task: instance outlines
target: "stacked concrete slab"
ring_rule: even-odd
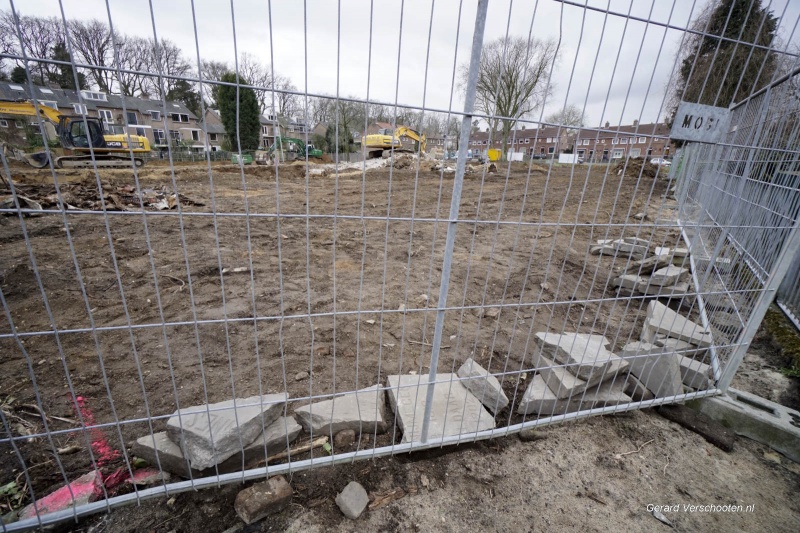
[[[609,350],[610,342],[602,335],[538,332],[534,339],[540,351],[537,365],[537,373],[531,381],[518,408],[520,414],[536,414],[542,416],[562,414],[579,410],[630,402],[631,398],[624,393],[628,363]]]
[[[692,389],[703,390],[710,387],[710,367],[706,362],[708,348],[712,343],[711,333],[704,327],[674,311],[658,301],[651,301],[648,305],[646,318],[641,331],[639,343],[632,343],[623,348],[623,357],[635,357],[646,361],[649,357],[637,357],[650,355],[654,359],[666,359],[668,354],[674,354],[679,368],[682,384]],[[649,389],[655,393],[660,392]]]
[[[132,447],[133,454],[166,471],[184,477],[200,477],[239,470],[258,459],[264,459],[265,455],[273,455],[283,450],[296,439],[302,427],[291,417],[281,417],[288,398],[286,394],[269,394],[186,408],[176,411],[167,422],[167,431],[145,436],[137,440]]]

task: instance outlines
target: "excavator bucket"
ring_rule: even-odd
[[[24,156],[27,163],[36,168],[43,168],[48,165],[49,160],[47,152],[37,152],[39,153],[27,154]]]

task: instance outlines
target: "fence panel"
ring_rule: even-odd
[[[551,76],[558,64],[570,71],[560,98],[543,90],[537,111],[510,117],[477,109],[488,95],[478,93],[481,55],[491,49],[487,0],[460,6],[445,28],[427,26],[427,54],[439,54],[436,69],[416,56],[406,72],[402,36],[372,40],[372,26],[382,5],[371,6],[366,87],[357,98],[340,93],[338,27],[335,95],[309,92],[307,79],[277,86],[274,65],[281,54],[304,57],[297,41],[273,43],[272,6],[259,15],[269,30],[269,74],[260,81],[208,79],[195,22],[189,73],[166,72],[158,61],[146,72],[124,67],[111,7],[106,5],[114,58],[100,65],[80,61],[75,40],[65,31],[68,61],[41,57],[24,45],[0,56],[23,67],[28,76],[13,100],[31,100],[42,133],[50,100],[32,80],[48,66],[72,67],[54,74],[100,73],[112,81],[112,91],[65,91],[70,110],[112,102],[123,117],[144,109],[162,131],[191,126],[197,137],[222,134],[210,121],[209,98],[229,98],[239,125],[226,139],[233,147],[250,143],[242,116],[248,106],[292,102],[301,118],[264,113],[253,134],[259,144],[273,140],[285,121],[303,118],[308,133],[312,114],[326,110],[336,138],[348,138],[347,113],[363,112],[363,133],[374,123],[384,130],[433,115],[459,142],[456,162],[397,152],[391,158],[363,160],[361,153],[340,155],[338,164],[301,160],[263,165],[230,164],[231,152],[126,154],[109,161],[93,139],[78,162],[48,149],[34,170],[1,151],[4,185],[0,303],[0,450],[4,471],[20,475],[19,520],[1,524],[6,532],[60,522],[149,498],[324,466],[509,435],[520,429],[718,394],[728,386],[768,306],[800,244],[795,73],[731,108],[731,126],[719,144],[686,143],[670,167],[627,157],[619,137],[636,144],[636,154],[671,153],[664,124],[643,124],[643,110],[625,127],[605,122],[607,105],[624,116],[641,69],[650,77],[641,101],[660,100],[656,117],[666,112],[665,99],[652,82],[663,66],[652,58],[621,57],[636,68],[622,75],[596,55],[591,71],[579,62],[583,35],[544,62]],[[533,154],[582,137],[581,149],[612,158],[613,163],[557,164],[558,158],[478,164],[467,156],[495,145],[507,122],[506,135],[524,137]],[[697,35],[666,20],[556,1],[561,22],[581,19],[608,34],[605,23],[638,26],[660,57],[665,40],[647,35],[649,27]],[[563,118],[547,122],[544,109],[563,108],[576,97],[603,83],[602,127],[579,127]],[[151,99],[114,94],[131,75],[145,75]],[[195,88],[197,114],[166,98],[185,86]],[[393,98],[371,97],[372,67],[394,87]],[[309,42],[308,25],[286,16],[282,21]],[[147,489],[123,481],[154,473],[159,482]],[[75,506],[49,507],[48,492],[67,484],[59,500]],[[236,20],[216,29],[237,46]],[[149,12],[147,37],[158,43],[156,12]],[[73,123],[88,132],[96,115],[86,112]],[[24,20],[12,18],[16,40],[25,44]],[[533,10],[529,22],[553,26],[551,17]],[[452,57],[432,35],[451,35]],[[448,93],[449,105],[430,105],[433,93]],[[394,74],[384,71],[389,55],[398,57]],[[69,21],[62,8],[56,15],[62,31]],[[669,80],[675,81],[682,63],[675,59]],[[508,25],[490,34],[515,36]],[[410,104],[399,95],[418,88]]]

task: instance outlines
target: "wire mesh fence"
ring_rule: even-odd
[[[419,105],[399,103],[400,63],[398,59],[394,102],[369,97],[350,98],[308,91],[204,77],[196,22],[194,36],[197,76],[124,68],[107,3],[114,60],[104,65],[81,63],[65,30],[67,59],[49,59],[24,47],[1,56],[19,62],[28,75],[23,87],[44,132],[44,100],[32,80],[40,65],[68,66],[77,85],[79,70],[93,68],[121,80],[128,74],[146,74],[162,96],[145,104],[168,131],[172,122],[167,82],[196,84],[201,95],[224,88],[233,90],[235,125],[228,139],[242,146],[244,91],[255,88],[273,103],[287,95],[298,98],[307,125],[311,98],[335,105],[347,102],[365,110],[361,144],[368,144],[370,108],[388,106],[392,130],[405,110],[456,118],[457,160],[426,156],[421,144],[403,154],[391,138],[384,158],[345,157],[336,150],[347,124],[337,112],[325,132],[334,144],[329,164],[311,157],[312,135],[304,128],[298,161],[249,166],[237,149],[237,165],[214,162],[221,152],[203,152],[199,163],[168,148],[161,166],[152,153],[137,157],[132,145],[105,152],[99,139],[85,140],[79,160],[47,147],[44,168],[31,170],[6,149],[1,158],[9,197],[2,205],[2,372],[3,474],[17,477],[21,520],[3,523],[4,532],[35,527],[162,495],[340,463],[507,435],[531,427],[717,394],[727,387],[781,281],[799,244],[797,74],[775,75],[730,109],[730,124],[717,142],[686,142],[672,161],[649,162],[650,155],[669,155],[670,144],[656,123],[593,127],[526,116],[479,111],[481,53],[486,50],[487,0],[475,4],[451,6],[457,34],[471,38],[449,58],[449,108],[428,107],[427,60]],[[649,27],[661,29],[653,53],[659,58],[668,31],[702,39],[711,30],[569,2],[556,2],[559,11],[607,23],[643,24],[641,50]],[[610,75],[602,109],[623,93],[626,107],[635,78]],[[798,55],[734,36],[718,39],[749,50],[777,52],[793,67]],[[588,77],[580,81],[578,38],[566,91],[600,76],[595,55]],[[525,146],[524,162],[494,161],[490,148]],[[645,77],[646,95],[657,94],[659,115],[666,111],[667,101],[653,85],[658,60]],[[738,88],[745,77],[723,53],[724,75]],[[274,140],[280,121],[274,116],[260,124],[262,140]],[[200,98],[196,132],[209,133],[207,101]],[[270,29],[270,59],[288,49],[272,42],[272,8],[263,15]],[[123,117],[140,105],[134,97],[119,97]],[[458,106],[457,65],[464,64],[463,106]],[[122,481],[146,476],[157,479],[149,489]],[[91,116],[84,112],[72,125],[89,133]],[[555,147],[564,138],[572,143],[560,165]],[[370,69],[373,63],[372,21],[380,7],[370,5]],[[484,140],[473,131],[474,121],[491,125]],[[73,91],[79,107],[92,103],[88,92]],[[681,64],[670,64],[670,81],[678,78]],[[14,20],[15,37],[23,43],[22,23]],[[428,60],[436,29],[426,32]],[[700,54],[683,64],[700,70]],[[640,60],[622,56],[622,44],[613,63]],[[150,9],[153,37],[158,42],[155,13]],[[552,73],[557,62],[552,56],[543,66]],[[45,495],[63,485],[56,502]],[[391,51],[400,58],[402,38]],[[68,26],[62,6],[57,21]],[[707,75],[702,86],[717,89]]]

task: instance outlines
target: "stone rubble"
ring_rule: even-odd
[[[264,482],[253,485],[239,492],[235,500],[234,508],[238,516],[248,525],[260,520],[272,514],[279,512],[291,503],[292,495],[292,488],[283,476],[275,476]]]
[[[362,485],[355,481],[351,481],[335,498],[335,503],[346,517],[353,520],[359,518],[366,508],[369,503],[369,498],[366,491]]]
[[[300,424],[306,432],[315,435],[335,435],[341,431],[351,429],[358,435],[363,432],[368,433],[384,433],[387,429],[385,414],[385,405],[384,392],[378,384],[374,386],[294,409],[294,414]]]

